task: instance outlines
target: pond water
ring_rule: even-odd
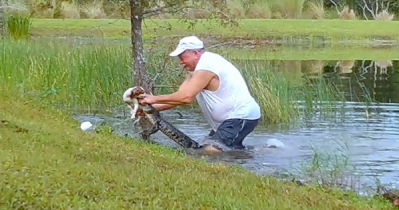
[[[335,175],[344,185],[355,185],[356,190],[363,192],[376,187],[376,179],[384,185],[394,185],[399,184],[399,94],[397,94],[399,87],[399,61],[357,61],[296,61],[302,63],[314,62],[314,65],[301,65],[301,76],[310,78],[308,85],[319,79],[326,79],[337,86],[345,95],[347,101],[339,103],[334,114],[329,117],[320,117],[318,110],[310,117],[302,120],[300,124],[293,126],[281,126],[264,125],[260,126],[244,140],[244,144],[254,148],[246,153],[227,154],[213,157],[208,157],[209,161],[216,161],[231,164],[238,164],[252,171],[262,174],[270,174],[281,177],[291,175],[306,180],[317,175],[304,173],[304,167],[312,165],[312,159],[317,152],[320,161],[329,169],[348,165],[343,176]],[[200,142],[209,132],[210,128],[200,113],[191,111],[172,110],[162,113],[166,119],[195,140]],[[112,116],[98,115],[77,115],[76,118],[81,121],[88,120],[96,124],[106,122],[114,128],[116,133],[123,135],[137,136],[137,132],[132,127],[131,121],[126,113],[118,113]],[[152,136],[153,140],[161,144],[176,147],[174,143],[160,132]],[[285,144],[283,148],[268,148],[265,143],[271,139],[276,139]],[[322,153],[329,157],[323,161]],[[317,67],[313,68],[317,63],[323,63]],[[303,66],[314,66],[307,68]]]

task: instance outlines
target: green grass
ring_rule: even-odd
[[[379,60],[377,59],[386,60],[399,60],[399,48],[395,47],[380,48],[376,47],[344,46],[322,47],[324,48],[316,47],[304,47],[294,46],[290,47],[286,46],[260,46],[253,49],[244,48],[237,51],[238,45],[236,48],[232,47],[208,49],[217,52],[227,56],[232,59],[244,60]]]
[[[259,104],[261,108],[263,118],[265,119],[266,123],[272,123],[276,124],[281,123],[293,123],[299,119],[300,113],[298,106],[293,102],[298,100],[295,96],[294,89],[298,86],[302,86],[302,78],[296,78],[292,77],[290,79],[284,75],[284,73],[276,69],[276,65],[271,64],[271,62],[266,63],[247,62],[243,62],[241,70],[243,75],[246,80],[252,94]],[[294,75],[296,73],[292,71]]]
[[[29,31],[31,26],[31,22],[30,18],[25,16],[14,14],[13,14],[7,17],[7,31],[10,36],[15,39],[24,39],[28,37],[29,35]]]
[[[0,148],[1,171],[0,176],[0,206],[9,209],[154,209],[363,209],[393,209],[390,203],[373,198],[359,197],[353,193],[315,187],[301,187],[278,181],[273,178],[258,176],[236,167],[229,167],[217,164],[209,164],[204,161],[191,159],[172,149],[138,142],[138,141],[105,133],[84,133],[79,130],[79,124],[63,112],[40,105],[28,96],[16,96],[12,90],[2,88],[0,96],[0,137],[1,141]]]
[[[36,42],[22,41],[16,42],[7,40],[1,45],[0,58],[0,77],[4,85],[8,85],[16,93],[30,95],[57,106],[58,105],[69,108],[74,107],[101,108],[105,110],[116,103],[121,102],[121,96],[124,90],[133,83],[130,68],[130,55],[127,47],[101,44],[80,46],[79,44],[60,43],[59,41],[55,40],[47,42]]]
[[[396,29],[399,28],[399,22],[395,21],[376,21],[354,20],[264,20],[260,19],[244,20],[240,21],[240,27],[234,29],[221,27],[214,22],[206,22],[203,24],[198,24],[196,28],[192,29],[188,29],[188,25],[176,20],[145,20],[143,32],[146,38],[150,39],[152,35],[160,37],[171,37],[195,34],[201,36],[210,36],[228,39],[232,38],[253,39],[296,39],[306,37],[313,39],[319,39],[332,41],[347,40],[362,41],[375,39],[388,39],[397,40],[399,36]],[[33,24],[32,35],[67,36],[103,37],[110,38],[128,38],[130,35],[130,21],[126,20],[111,20],[107,19],[97,20],[88,20],[83,19],[75,20],[67,19],[63,20],[53,19],[33,19]]]

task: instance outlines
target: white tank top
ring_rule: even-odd
[[[199,61],[194,72],[203,70],[215,73],[219,79],[219,87],[216,91],[202,90],[196,97],[199,104],[200,108],[211,127],[216,131],[218,127],[224,120],[233,118],[248,119],[258,119],[261,115],[259,105],[252,96],[249,91],[246,83],[238,69],[231,63],[219,55],[211,52],[204,52]]]

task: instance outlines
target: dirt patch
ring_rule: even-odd
[[[26,129],[16,125],[12,123],[7,120],[0,120],[0,128],[4,128],[12,130],[13,132],[20,133],[27,133],[29,130]]]

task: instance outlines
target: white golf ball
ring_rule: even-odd
[[[93,124],[91,122],[87,121],[80,124],[82,125],[80,126],[82,131],[92,130],[91,129],[93,128]]]

